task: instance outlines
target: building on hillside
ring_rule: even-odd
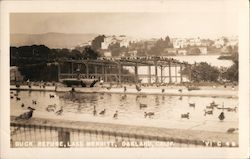
[[[103,53],[104,57],[112,57],[112,53],[109,51],[104,51]]]
[[[128,53],[127,53],[129,57],[137,57],[137,50],[131,50],[133,51],[128,51]]]
[[[183,56],[187,55],[187,50],[185,49],[178,49],[177,54],[180,55],[185,55]]]
[[[166,48],[165,50],[164,48],[164,52],[163,50],[164,54],[171,55],[177,55],[178,52],[177,49],[173,48]]]
[[[207,53],[207,47],[199,47],[200,53],[202,55],[206,55]]]

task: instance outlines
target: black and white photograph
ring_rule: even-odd
[[[1,78],[7,78],[9,82],[4,84],[8,89],[3,100],[9,101],[7,117],[6,123],[9,127],[9,149],[46,148],[72,149],[77,148],[85,149],[90,148],[134,149],[139,148],[146,151],[157,148],[176,148],[181,149],[185,148],[206,149],[213,148],[217,150],[222,148],[233,149],[240,148],[241,116],[240,110],[249,110],[249,105],[243,103],[247,100],[241,96],[244,84],[241,80],[241,76],[249,76],[248,68],[249,62],[245,66],[246,71],[240,70],[242,56],[250,52],[242,52],[241,45],[241,35],[239,9],[230,9],[233,5],[221,0],[209,2],[204,0],[200,2],[180,6],[181,9],[176,9],[173,1],[166,2],[167,10],[151,11],[141,7],[145,11],[125,10],[120,11],[114,6],[114,11],[92,10],[52,11],[35,10],[8,13],[8,39],[8,52],[3,52],[9,61],[7,68],[8,77],[3,77],[1,71]],[[214,10],[207,9],[213,6],[217,5]]]

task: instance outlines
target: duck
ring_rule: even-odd
[[[136,85],[136,90],[139,92],[142,90],[140,86]]]
[[[11,96],[9,97],[12,99],[15,97]]]
[[[213,106],[209,105],[211,106],[206,106],[207,109],[214,109],[214,106]]]
[[[105,87],[108,89],[106,90],[111,90],[112,86],[111,83],[109,87]]]
[[[116,110],[115,114],[113,116],[114,119],[117,119],[118,117],[118,111]]]
[[[219,116],[217,117],[221,120],[219,121],[223,121],[225,118],[224,112],[221,112]]]
[[[61,115],[63,111],[63,107],[61,106],[60,110],[56,111],[57,116],[58,115]]]
[[[38,101],[33,100],[32,99],[32,104],[35,104],[36,106],[37,102]]]
[[[204,112],[204,116],[206,116],[206,114],[211,115],[213,114],[213,110],[206,110],[205,108]]]
[[[103,115],[104,115],[106,111],[106,109],[103,110],[98,114]]]
[[[147,104],[144,104],[140,103],[139,107],[140,105],[140,109],[148,107],[147,106]]]
[[[20,97],[16,97],[16,100],[21,100],[21,98]]]
[[[165,89],[162,89],[161,92],[164,93],[165,91]]]
[[[96,113],[97,115],[96,106],[94,106],[93,114],[95,117]]]
[[[54,98],[56,96],[52,94],[49,94],[49,95],[50,98]]]
[[[233,133],[239,130],[238,129],[238,128],[229,128],[227,131],[227,133]]]
[[[54,105],[48,105],[46,109],[48,112],[53,111],[55,111],[56,107],[56,104],[52,104]]]
[[[189,119],[190,112],[189,114],[189,112],[185,114],[181,114],[181,118],[185,118]]]
[[[22,108],[25,106],[23,102],[21,105]]]
[[[189,106],[195,108],[195,103],[189,103]]]
[[[182,93],[182,89],[177,90],[181,93]]]
[[[144,112],[144,116],[146,119],[147,116],[150,117],[154,116],[154,112]]]
[[[33,115],[33,111],[36,109],[29,107],[27,108],[29,111],[22,114],[15,118],[15,120],[27,120],[31,119]]]
[[[127,90],[126,86],[125,85],[124,88],[124,94]]]
[[[232,112],[234,111],[235,113],[237,108],[236,106],[233,108],[227,108],[226,107],[227,111]]]

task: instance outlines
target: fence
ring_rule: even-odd
[[[131,147],[135,148],[137,147],[141,148],[148,147],[204,147],[205,145],[203,141],[182,139],[165,137],[139,134],[133,133],[124,133],[112,131],[96,130],[72,128],[66,128],[54,126],[40,125],[31,124],[15,123],[11,123],[11,147],[15,148],[18,147],[61,147],[59,148],[68,147],[115,147],[126,148]],[[212,146],[216,146],[216,143],[212,143]]]

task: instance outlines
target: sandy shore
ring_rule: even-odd
[[[102,123],[90,122],[78,121],[74,121],[58,119],[53,119],[33,118],[28,121],[14,121],[15,116],[11,116],[11,123],[16,123],[36,125],[47,126],[52,126],[64,128],[69,129],[80,129],[91,130],[104,131],[120,133],[141,135],[150,136],[155,136],[175,141],[181,140],[185,141],[185,140],[202,143],[205,141],[218,142],[218,141],[225,145],[228,142],[232,142],[236,143],[237,146],[238,144],[238,133],[228,133],[216,132],[196,130],[175,129],[171,129],[154,127],[137,126],[127,125],[116,124]]]
[[[139,93],[135,88],[135,86],[131,86],[127,85],[127,89],[124,93],[124,88],[115,86],[110,89],[107,89],[106,86],[99,86],[91,88],[84,88],[78,87],[80,88],[75,88],[75,92],[84,93],[116,93],[137,94],[156,94],[183,96],[194,96],[215,97],[221,97],[236,98],[238,97],[238,93],[237,88],[233,89],[220,87],[212,88],[214,87],[199,87],[200,89],[199,90],[195,90],[189,91],[186,87],[182,86],[163,86],[155,87],[151,86],[147,87],[141,87],[142,89]],[[55,90],[55,86],[46,86],[45,88],[41,88],[38,86],[33,86],[30,89],[27,85],[23,85],[19,87],[21,88],[17,88],[13,85],[11,85],[10,90],[34,91],[49,91],[54,92]],[[56,91],[59,92],[67,92],[71,91],[72,88],[63,86],[58,86]],[[162,89],[164,89],[164,92],[162,92]],[[183,91],[178,91],[181,89]]]

